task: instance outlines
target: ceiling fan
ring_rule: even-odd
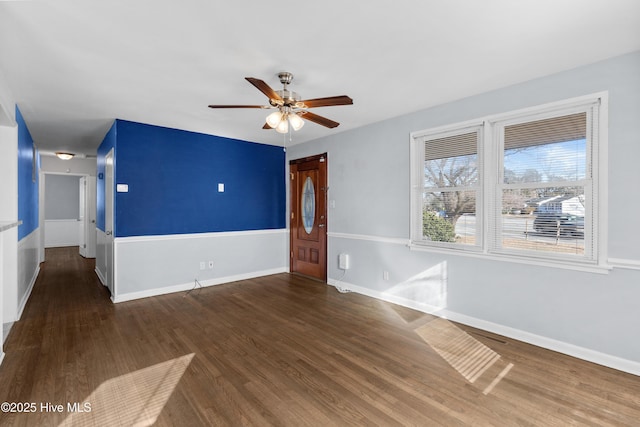
[[[328,128],[336,128],[339,123],[311,112],[307,109],[318,107],[346,105],[353,105],[353,100],[345,95],[312,99],[302,100],[298,93],[289,90],[288,87],[294,76],[288,72],[279,72],[278,77],[283,86],[282,90],[274,91],[265,81],[251,77],[244,78],[269,98],[269,105],[209,105],[209,108],[253,108],[270,109],[274,108],[278,110],[268,115],[263,129],[274,129],[280,133],[287,133],[290,127],[297,131],[305,124],[303,119],[311,121]]]

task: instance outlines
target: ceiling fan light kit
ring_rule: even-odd
[[[289,114],[288,117],[289,122],[292,127],[294,131],[298,131],[300,129],[304,126],[304,122],[301,117],[297,114]]]
[[[266,119],[266,123],[269,127],[274,129],[280,133],[287,133],[289,129],[289,125],[296,132],[304,126],[304,122],[298,114],[289,112],[283,112],[279,110],[268,115]]]
[[[289,129],[288,122],[286,119],[282,119],[275,128],[275,130],[279,133],[285,134],[287,133]]]
[[[267,116],[266,121],[267,124],[272,128],[276,128],[278,125],[283,119],[282,113],[279,111],[275,111]]]
[[[339,123],[308,111],[309,108],[326,106],[353,105],[353,100],[345,95],[306,100],[302,100],[298,93],[288,90],[287,86],[291,83],[293,76],[290,72],[279,72],[278,77],[283,86],[282,90],[274,91],[265,81],[251,77],[244,78],[269,98],[269,105],[209,105],[209,108],[260,108],[264,109],[277,108],[277,110],[266,117],[266,124],[262,129],[273,129],[282,134],[289,132],[290,128],[297,131],[304,126],[304,119],[311,121],[328,128],[336,128]]]

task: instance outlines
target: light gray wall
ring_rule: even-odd
[[[61,173],[59,174],[68,173],[77,175],[84,174],[94,176],[96,176],[97,166],[97,162],[95,158],[85,158],[75,157],[69,160],[62,160],[52,155],[45,155],[41,155],[41,169],[43,172],[54,173]]]
[[[8,117],[4,118],[2,113],[0,113],[0,125],[7,126],[11,126],[15,125],[15,104],[13,95],[6,81],[6,79],[1,69],[0,72],[0,108],[4,109],[5,112]]]
[[[79,205],[80,201],[79,194],[79,176],[57,175],[47,174],[45,188],[46,188],[45,197],[45,220],[79,219]]]
[[[329,277],[373,295],[400,298],[414,306],[435,307],[485,322],[578,347],[633,362],[640,362],[640,338],[634,328],[640,324],[640,269],[614,268],[608,275],[429,252],[412,251],[401,242],[408,241],[410,233],[410,170],[409,137],[411,132],[609,90],[609,127],[608,257],[640,268],[640,230],[635,219],[640,211],[640,198],[630,191],[640,183],[640,52],[631,54],[453,102],[287,148],[289,160],[328,151],[329,181],[329,200],[335,200],[335,208],[328,210],[329,254]],[[342,271],[337,269],[337,255],[343,251],[351,255],[352,267],[342,278]],[[388,241],[365,240],[372,237],[393,238]],[[383,271],[389,271],[389,280],[383,280]],[[356,98],[353,108],[359,106]]]
[[[0,222],[14,222],[18,220],[18,206],[17,202],[18,186],[17,161],[17,127],[15,121],[15,107],[11,93],[0,70]],[[0,233],[0,323],[7,323],[15,321],[17,314],[18,272],[21,265],[18,255],[18,238],[17,227]],[[0,340],[0,359],[4,356],[3,348],[4,334]]]

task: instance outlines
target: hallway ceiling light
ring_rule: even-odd
[[[56,152],[55,155],[59,158],[63,160],[68,160],[72,159],[75,155],[76,154],[64,152]]]

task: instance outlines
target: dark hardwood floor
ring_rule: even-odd
[[[0,402],[9,402],[0,415],[1,426],[122,425],[196,426],[201,425],[270,425],[287,426],[370,425],[583,426],[637,426],[640,419],[640,378],[353,293],[341,294],[332,287],[297,276],[283,274],[114,305],[94,274],[94,261],[81,258],[75,248],[47,249],[47,257],[21,320],[15,323],[5,343],[6,357],[0,369]]]

